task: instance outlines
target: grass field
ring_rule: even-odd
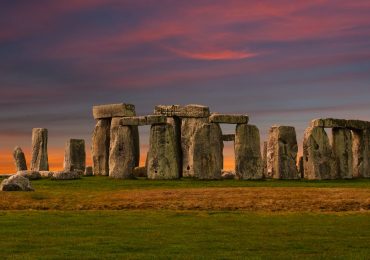
[[[140,258],[191,259],[227,259],[231,258],[278,259],[294,258],[305,259],[329,258],[348,259],[368,259],[370,254],[370,180],[322,181],[199,181],[186,179],[177,181],[121,180],[114,180],[104,177],[87,177],[74,181],[61,181],[41,180],[32,182],[36,192],[0,192],[0,259],[57,259],[84,259],[125,258],[136,259]]]

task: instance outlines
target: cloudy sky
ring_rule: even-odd
[[[52,170],[62,167],[64,144],[68,138],[84,138],[90,152],[90,139],[94,124],[91,109],[94,104],[115,103],[125,102],[135,104],[137,113],[142,115],[151,113],[155,104],[179,104],[198,103],[210,106],[212,111],[232,113],[247,113],[250,117],[250,122],[260,128],[262,140],[266,138],[269,126],[276,124],[296,126],[299,142],[308,123],[312,118],[323,117],[356,118],[370,120],[370,4],[368,0],[345,1],[325,1],[321,0],[301,1],[195,0],[67,0],[61,1],[39,0],[3,0],[0,4],[0,172],[14,171],[11,153],[15,145],[21,145],[30,162],[31,130],[35,127],[49,128],[49,157]],[[227,165],[232,168],[232,151],[230,143],[225,150]],[[148,128],[142,128],[141,133],[143,151],[148,143]],[[224,127],[225,132],[232,133],[233,127]]]

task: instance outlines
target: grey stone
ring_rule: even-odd
[[[141,177],[147,177],[147,167],[145,166],[141,166],[143,167],[135,167],[133,171],[133,173],[136,178]]]
[[[80,179],[81,177],[81,171],[57,171],[53,173],[50,178],[52,180],[71,180]]]
[[[165,124],[167,123],[167,117],[162,115],[147,115],[146,118],[146,124],[148,125]]]
[[[142,126],[147,125],[147,120],[145,116],[136,116],[134,117],[122,117],[120,120],[119,124],[123,126]]]
[[[200,105],[191,104],[191,105],[184,106],[176,105],[159,105],[155,107],[154,114],[157,115],[163,115],[171,117],[175,116],[189,118],[202,118],[209,117],[210,115],[209,107],[204,106]]]
[[[180,175],[179,172],[180,165],[179,164],[179,151],[176,142],[175,134],[173,126],[170,124],[163,125],[152,125],[150,133],[150,143],[148,155],[147,166],[147,177],[150,179],[178,179]]]
[[[0,191],[34,191],[33,187],[32,187],[30,182],[29,179],[17,174],[15,174],[8,178],[2,181],[2,182],[0,185]]]
[[[352,137],[350,129],[338,128],[333,128],[332,132],[333,136],[333,149],[336,160],[338,178],[347,179],[351,179],[353,176],[353,165],[352,142]]]
[[[247,124],[249,120],[249,118],[247,115],[239,114],[224,114],[214,113],[210,115],[209,121],[212,123],[232,124]]]
[[[68,140],[65,147],[64,164],[64,170],[66,171],[70,171],[77,170],[84,171],[85,169],[86,158],[85,145],[85,141],[82,139],[72,139]]]
[[[266,178],[267,176],[267,141],[264,141],[263,144],[262,162],[263,164],[263,177]]]
[[[300,175],[300,179],[301,177],[303,180],[304,176],[304,163],[303,156],[300,156],[298,162],[298,171]]]
[[[24,170],[22,171],[18,171],[17,174],[29,179],[30,180],[36,180],[41,179],[42,176],[41,176],[40,172],[36,171],[28,170]]]
[[[181,138],[181,119],[178,117],[167,117],[167,123],[173,126],[174,132],[177,149],[179,156],[178,155],[179,174],[180,179],[182,176],[182,165],[183,165],[182,161],[182,157]]]
[[[267,177],[277,179],[299,179],[299,176],[296,163],[297,159],[298,148],[296,135],[295,128],[288,126],[273,126],[269,132],[269,136],[267,150]]]
[[[359,178],[366,177],[370,171],[368,158],[369,156],[369,152],[367,142],[367,134],[366,130],[353,130],[352,133],[352,139],[353,169],[353,177],[355,178]]]
[[[236,179],[237,177],[235,172],[231,171],[222,171],[221,178],[222,179]]]
[[[238,124],[236,128],[235,143],[235,167],[236,175],[241,179],[263,179],[263,164],[261,156],[260,145],[260,136],[259,131],[257,127],[253,125],[242,124]]]
[[[48,157],[47,145],[48,141],[48,130],[44,128],[34,128],[32,131],[32,151],[31,170],[38,171],[49,170]]]
[[[53,174],[55,172],[51,171],[41,171],[39,172],[42,178],[50,178]]]
[[[133,126],[123,126],[119,125],[119,118],[113,118],[112,122],[111,133],[110,147],[109,158],[109,176],[113,178],[124,179],[130,179],[134,178],[133,171],[136,165],[137,161],[136,156],[135,137],[134,130]],[[117,121],[118,123],[114,122]]]
[[[25,156],[22,150],[19,146],[16,146],[13,152],[13,157],[15,162],[16,170],[16,171],[20,171],[27,170],[27,166]]]
[[[92,166],[87,166],[85,167],[84,176],[93,176],[93,170]]]
[[[305,130],[304,136],[303,147],[303,154],[304,176],[307,179],[311,180],[332,179],[337,179],[336,162],[333,150],[330,144],[329,139],[323,127],[310,127]]]
[[[111,119],[101,119],[98,120],[93,133],[91,150],[92,154],[93,168],[94,175],[98,175],[109,176],[109,155],[110,135],[110,131]]]
[[[104,118],[108,119],[114,117],[118,117],[135,116],[135,106],[130,104],[127,104],[121,103],[119,104],[111,104],[103,105],[93,106],[93,115],[94,119],[104,119]]]
[[[224,134],[226,135],[222,135],[222,139],[224,142],[228,142],[235,141],[235,134]]]
[[[193,169],[194,177],[205,180],[206,179],[221,179],[221,172],[223,168],[223,148],[222,133],[221,129],[219,125],[215,123],[211,123],[209,124],[204,124],[195,132],[193,149],[195,149],[190,152],[193,154]]]
[[[369,129],[370,127],[370,122],[366,121],[358,120],[351,120],[339,119],[329,118],[325,118],[323,119],[318,119],[312,120],[310,126],[313,127],[335,128],[345,128],[357,130],[362,130]]]

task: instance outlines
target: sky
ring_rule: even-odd
[[[67,0],[61,1],[39,0],[1,0],[0,8],[0,172],[15,172],[12,150],[17,144],[25,151],[27,162],[30,163],[31,136],[32,128],[41,127],[49,129],[49,162],[52,170],[61,169],[63,162],[65,142],[70,138],[85,138],[88,161],[91,165],[90,144],[95,121],[92,116],[92,106],[97,104],[120,103],[136,104],[137,115],[151,114],[156,104],[201,104],[210,106],[212,112],[229,113],[241,113],[250,115],[250,123],[259,126],[262,141],[267,138],[268,129],[274,124],[296,126],[298,141],[301,146],[303,133],[310,120],[321,117],[329,117],[370,120],[370,0],[344,1],[340,0],[332,1],[315,0],[307,1],[190,0]],[[233,168],[232,143],[225,146],[225,168]],[[149,127],[142,127],[140,133],[143,155],[147,148]],[[224,133],[234,133],[234,126],[223,126]]]

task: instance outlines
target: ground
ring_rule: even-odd
[[[0,258],[24,259],[29,258],[125,258],[199,258],[321,258],[366,259],[370,254],[370,180],[306,181],[238,181],[232,180],[216,181],[179,180],[175,181],[115,180],[104,177],[85,177],[76,181],[61,181],[41,180],[32,182],[36,192],[0,192],[0,242],[1,246]]]

